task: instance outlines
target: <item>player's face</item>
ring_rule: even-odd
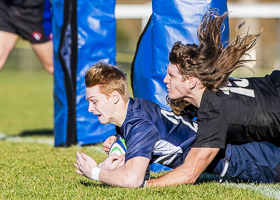
[[[105,124],[111,123],[113,120],[114,106],[113,99],[104,94],[100,92],[100,88],[97,84],[96,86],[90,87],[86,87],[86,98],[89,102],[89,104],[88,111],[93,113],[93,114],[98,116],[98,121],[99,119],[100,123]]]
[[[187,83],[187,81],[183,81],[182,77],[179,73],[178,67],[176,65],[169,63],[167,70],[167,74],[165,77],[163,81],[166,85],[167,86],[168,94],[169,98],[173,99],[177,99],[183,97],[184,97],[189,93]]]

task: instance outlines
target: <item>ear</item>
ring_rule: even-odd
[[[189,88],[190,90],[195,88],[197,84],[198,80],[196,77],[192,76],[188,78],[189,84]]]
[[[113,91],[110,96],[112,99],[114,104],[118,103],[121,97],[120,93],[117,91]]]

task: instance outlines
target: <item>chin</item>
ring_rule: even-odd
[[[108,122],[100,121],[98,121],[102,124],[108,124]]]
[[[178,99],[183,97],[180,95],[178,95],[170,93],[169,92],[168,97],[171,99]]]
[[[102,124],[108,124],[110,122],[107,120],[100,120],[98,121]]]
[[[169,93],[168,96],[170,99],[176,99],[176,96],[173,95]]]

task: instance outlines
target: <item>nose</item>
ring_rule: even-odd
[[[167,73],[163,81],[166,85],[169,81],[169,75]]]
[[[93,102],[89,102],[88,111],[89,112],[94,112],[95,108],[95,104],[94,106]]]

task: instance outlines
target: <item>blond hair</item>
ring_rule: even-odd
[[[100,62],[98,62],[98,63],[94,65],[86,72],[85,77],[85,81],[86,87],[92,87],[97,85],[100,87],[101,93],[102,93],[108,96],[114,91],[118,91],[121,95],[122,98],[124,102],[128,101],[130,97],[130,94],[128,88],[128,81],[126,73],[117,66],[115,66],[107,64]]]

